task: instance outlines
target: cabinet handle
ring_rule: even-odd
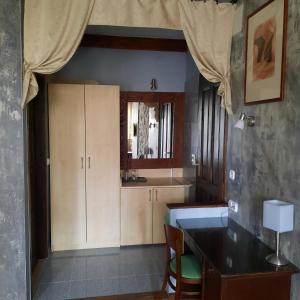
[[[158,192],[159,191],[155,190],[156,197],[156,201],[158,201]]]
[[[147,201],[151,202],[151,190],[149,190],[149,200]]]
[[[83,163],[83,157],[81,157],[81,169],[85,168],[84,167],[83,165],[84,161]]]
[[[89,156],[88,158],[88,167],[90,170],[91,166],[91,160]]]

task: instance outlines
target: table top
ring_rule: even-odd
[[[130,182],[122,183],[122,187],[124,188],[143,187],[174,187],[191,186],[191,184],[187,179],[180,177],[161,177],[159,178],[147,178],[147,182]]]
[[[222,202],[198,202],[192,201],[194,202],[175,203],[168,203],[167,206],[170,209],[174,209],[199,208],[205,208],[224,207],[228,207],[228,203]]]
[[[185,240],[197,257],[204,256],[207,261],[223,276],[236,276],[250,274],[281,272],[295,273],[299,270],[292,263],[282,267],[273,266],[264,259],[267,255],[275,252],[267,246],[253,235],[228,217],[221,218],[181,219],[177,220],[178,226],[184,230]]]

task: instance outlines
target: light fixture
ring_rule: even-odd
[[[294,205],[290,203],[278,200],[270,200],[264,201],[263,212],[263,226],[276,232],[276,253],[268,255],[265,259],[270,263],[279,266],[285,265],[289,263],[287,259],[280,255],[280,233],[286,232],[293,231],[294,219]]]
[[[255,117],[253,116],[248,116],[244,113],[242,113],[239,118],[239,120],[235,123],[234,127],[242,130],[244,129],[244,125],[246,121],[246,124],[250,127],[256,126],[255,125]]]
[[[157,90],[157,80],[153,78],[151,81],[150,85],[150,89],[153,90]]]

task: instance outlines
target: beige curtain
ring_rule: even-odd
[[[200,1],[180,0],[178,2],[182,28],[191,54],[201,74],[209,81],[215,83],[221,82],[217,93],[222,97],[222,104],[226,109],[228,113],[232,114],[231,99],[230,74],[230,60],[231,46],[234,18],[235,10],[236,6],[229,3],[217,4],[214,0],[205,1]]]
[[[168,29],[181,29],[180,19],[177,0],[95,0],[95,5],[88,25],[110,25],[117,26],[140,27],[167,28]]]
[[[24,67],[23,90],[23,97],[22,104],[23,106],[31,100],[38,93],[38,87],[34,73],[50,74],[55,72],[64,66],[69,60],[77,49],[89,20],[94,4],[94,0],[26,0],[25,5],[24,28]]]
[[[77,49],[87,24],[92,25],[104,25],[177,29],[183,30],[189,49],[202,75],[209,81],[215,83],[221,82],[218,92],[222,97],[222,104],[228,112],[232,114],[231,103],[230,74],[230,57],[235,5],[228,3],[218,4],[213,0],[202,1],[180,0],[26,0],[25,5],[24,36],[24,62],[23,106],[37,94],[38,86],[33,72],[48,74],[56,72],[66,64]]]

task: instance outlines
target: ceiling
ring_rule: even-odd
[[[101,35],[132,37],[153,38],[176,39],[184,39],[183,31],[179,30],[164,29],[156,28],[146,28],[134,27],[112,26],[101,26],[91,25],[86,28],[86,33],[90,34]]]

